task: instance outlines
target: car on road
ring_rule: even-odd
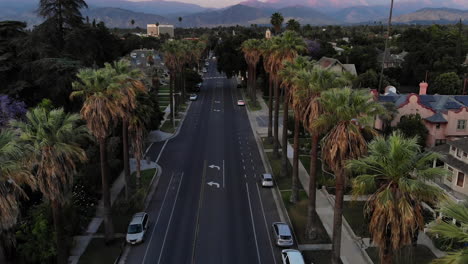
[[[261,183],[262,187],[273,187],[274,183],[273,184],[273,179],[271,174],[262,174],[261,177]]]
[[[284,249],[286,250],[282,250],[281,253],[283,264],[305,264],[304,258],[303,257],[300,251],[295,249]]]
[[[272,224],[272,231],[274,235],[275,243],[277,246],[284,247],[288,247],[293,246],[294,242],[293,239],[292,232],[288,224],[283,222],[276,222]]]
[[[126,238],[126,242],[133,245],[135,244],[142,243],[144,240],[146,232],[148,228],[149,217],[147,213],[143,212],[139,212],[139,213],[134,214],[130,223],[127,230]]]
[[[191,100],[189,101],[193,101],[197,100],[198,96],[197,94],[191,94],[189,99]]]
[[[205,66],[209,66],[209,62],[207,62],[206,61]]]
[[[207,69],[205,68],[203,68],[202,72],[205,73],[207,73]]]
[[[238,100],[237,103],[238,106],[245,106],[245,104],[244,100]]]

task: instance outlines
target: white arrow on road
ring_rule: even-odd
[[[215,165],[211,165],[207,167],[214,169],[212,168],[215,168],[219,170],[220,170],[220,167]]]
[[[213,101],[216,103],[220,103],[220,101]]]
[[[216,112],[220,112],[222,110],[216,109],[213,110]]]
[[[210,187],[211,186],[215,185],[217,189],[218,188],[220,187],[219,183],[217,183],[212,181],[207,183]]]

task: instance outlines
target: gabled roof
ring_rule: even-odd
[[[444,118],[442,114],[438,112],[438,113],[435,114],[427,118],[424,119],[427,121],[433,123],[448,123],[448,121]]]
[[[344,70],[350,73],[355,76],[357,76],[357,72],[354,64],[342,64],[339,60],[332,58],[326,57],[322,57],[317,63],[319,66],[326,70],[330,69],[331,68],[336,65],[337,65],[341,66]]]
[[[415,95],[419,97],[419,104],[429,109],[430,109],[436,113],[432,118],[437,118],[437,120],[441,121],[440,116],[437,115],[437,113],[441,114],[446,112],[450,110],[458,110],[464,107],[468,107],[468,96],[441,95],[428,95],[406,94],[397,94],[390,92],[386,94],[379,96],[379,102],[394,103],[398,108],[407,103],[410,96]]]

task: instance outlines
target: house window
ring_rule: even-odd
[[[462,153],[463,151],[459,149],[457,149],[457,155],[456,153],[457,157],[461,158]]]
[[[450,173],[448,174],[447,175],[446,179],[448,182],[452,182],[453,174],[453,169],[450,167],[447,168]]]
[[[455,151],[457,149],[453,146],[451,146],[451,151]]]
[[[441,145],[446,143],[446,139],[437,139],[436,138],[435,143],[436,146]]]
[[[460,172],[458,174],[457,182],[457,186],[462,187],[463,187],[464,181],[465,176],[464,173]]]
[[[436,124],[436,129],[440,129],[441,125],[440,124]]]
[[[460,130],[464,130],[466,126],[466,120],[458,120],[457,125],[457,129]]]

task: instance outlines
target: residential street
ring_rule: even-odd
[[[157,190],[153,196],[148,209],[150,217],[150,226],[144,243],[131,248],[126,263],[137,264],[162,263],[166,264],[197,263],[201,264],[242,263],[280,263],[280,249],[275,246],[271,232],[271,223],[279,220],[271,189],[261,189],[259,176],[265,172],[263,166],[244,106],[237,106],[237,100],[240,96],[235,79],[227,79],[216,71],[215,61],[211,60],[198,100],[193,102],[178,135],[168,141],[156,143],[148,150],[148,155],[162,167],[162,173]]]

